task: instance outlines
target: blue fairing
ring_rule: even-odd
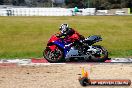
[[[59,46],[59,47],[63,49],[64,55],[65,57],[67,53],[70,49],[70,47],[66,47],[64,46],[68,44],[69,43],[65,44],[65,43],[61,41],[61,43],[58,39],[57,41],[53,42],[54,44]]]

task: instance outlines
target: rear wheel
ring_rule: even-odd
[[[106,49],[102,46],[98,45],[94,45],[93,47],[98,50],[97,51],[95,54],[91,56],[91,60],[97,62],[103,62],[107,60],[108,58],[108,53]]]
[[[43,55],[46,60],[52,63],[56,63],[62,61],[63,57],[63,52],[57,45],[56,48],[53,50],[52,50],[49,48],[48,47],[44,50]]]

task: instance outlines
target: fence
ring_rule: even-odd
[[[70,16],[75,15],[74,10],[73,12],[74,8],[69,9],[65,8],[7,8],[5,9],[0,9],[0,16]],[[95,8],[87,8],[85,9],[81,9],[81,14],[84,15],[93,15],[95,12]]]

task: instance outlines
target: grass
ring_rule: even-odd
[[[109,52],[109,56],[112,57],[132,57],[132,17],[130,16],[79,16],[75,17],[71,16],[73,17],[0,17],[0,58],[28,58],[37,57],[35,58],[43,57],[42,52],[45,47],[47,42],[51,35],[57,32],[58,32],[59,25],[62,23],[68,23],[71,27],[75,28],[78,32],[86,37],[90,35],[101,35],[103,39],[103,41],[96,44],[100,44],[104,46]]]

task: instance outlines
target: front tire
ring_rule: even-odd
[[[93,45],[93,47],[97,48],[98,50],[99,48],[101,53],[99,54],[97,53],[92,56],[91,55],[91,60],[95,62],[106,62],[104,61],[108,60],[108,52],[103,46],[97,45]]]
[[[63,51],[57,46],[56,45],[56,49],[51,51],[52,50],[48,47],[44,50],[43,55],[44,57],[48,62],[55,63],[61,62],[63,59]]]

